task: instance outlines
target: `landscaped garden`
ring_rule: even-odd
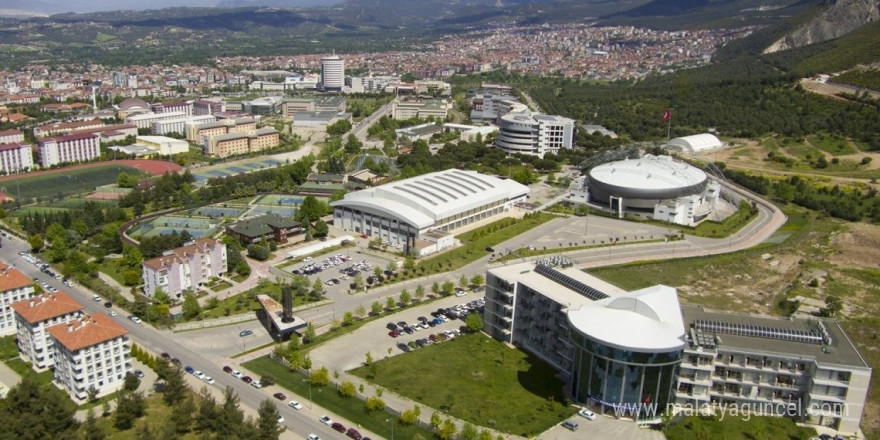
[[[556,371],[546,363],[520,350],[513,349],[480,333],[458,337],[447,343],[427,347],[407,354],[391,357],[351,371],[354,374],[425,405],[474,424],[527,437],[535,436],[575,413],[577,408],[567,405],[563,393],[563,383],[556,378]]]

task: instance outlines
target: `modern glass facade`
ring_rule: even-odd
[[[616,408],[631,416],[638,417],[634,411],[646,403],[655,404],[662,410],[672,399],[676,372],[682,358],[682,350],[653,353],[627,351],[611,347],[595,341],[580,333],[573,327],[570,336],[574,347],[574,360],[575,364],[572,381],[572,393],[577,401],[583,403],[591,401],[602,405],[602,410]]]

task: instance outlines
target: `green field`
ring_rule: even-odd
[[[808,137],[808,142],[812,145],[834,156],[855,154],[856,152],[847,140],[836,136],[820,135]]]
[[[0,187],[5,188],[5,192],[13,196],[19,195],[23,203],[30,203],[36,198],[42,199],[59,198],[64,196],[92,191],[98,186],[115,183],[118,175],[122,172],[143,176],[147,175],[136,169],[127,166],[111,164],[88,168],[71,170],[62,170],[49,174],[30,176],[24,176],[11,180],[0,182]]]
[[[566,405],[563,393],[563,384],[552,367],[535,357],[479,333],[457,337],[448,342],[423,348],[416,351],[375,362],[373,367],[361,367],[350,372],[365,379],[421,403],[477,425],[527,437],[533,437],[574,414],[577,408]]]
[[[710,439],[722,438],[730,440],[775,439],[806,440],[816,435],[815,429],[797,426],[792,420],[779,417],[761,417],[753,416],[748,418],[728,415],[722,419],[718,418],[692,416],[684,418],[680,423],[672,424],[665,429],[664,433],[669,440],[686,440],[703,438]]]

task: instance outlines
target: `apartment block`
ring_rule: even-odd
[[[94,119],[90,120],[51,124],[35,127],[34,130],[34,136],[38,138],[57,135],[67,135],[75,132],[94,129],[98,129],[105,126],[104,122],[99,119]]]
[[[212,115],[216,113],[220,113],[226,111],[225,104],[221,101],[214,101],[201,100],[193,102],[193,115]]]
[[[53,326],[48,329],[54,344],[54,377],[56,382],[71,395],[80,400],[87,399],[91,388],[99,396],[106,395],[120,388],[124,383],[125,374],[132,369],[130,350],[131,346],[127,330],[102,313],[87,315],[63,324]]]
[[[225,157],[256,152],[277,147],[280,143],[279,132],[272,128],[262,128],[244,132],[232,132],[220,135],[204,137],[203,146],[204,154],[219,157]]]
[[[162,256],[144,261],[142,265],[145,294],[152,297],[160,288],[173,299],[181,299],[184,291],[195,289],[215,277],[227,272],[227,252],[225,244],[210,238],[201,238],[181,247],[165,252]]]
[[[28,299],[35,294],[34,281],[18,270],[0,261],[0,336],[5,336],[17,333],[16,332],[15,312],[11,305],[16,302]]]
[[[4,130],[0,131],[0,144],[8,144],[13,143],[24,142],[24,135],[20,130],[14,129],[9,130]]]
[[[48,327],[66,323],[83,316],[83,306],[77,301],[62,291],[47,293],[27,299],[13,303],[12,307],[15,312],[17,331],[18,346],[22,356],[38,371],[54,366],[54,344],[48,331]]]
[[[170,111],[172,112],[154,113],[153,112],[126,116],[124,122],[136,125],[140,129],[151,129],[154,122],[173,119],[178,119],[187,116],[186,112],[176,111]]]
[[[210,115],[201,115],[197,116],[189,116],[163,120],[152,122],[152,130],[153,134],[161,136],[167,135],[172,133],[185,134],[187,125],[190,124],[200,124],[204,123],[215,122],[216,118]]]
[[[33,145],[21,142],[14,142],[12,143],[4,143],[0,144],[0,170],[5,174],[14,174],[32,170],[34,166],[33,159]]]
[[[64,136],[44,138],[38,141],[39,148],[40,164],[44,168],[63,163],[71,163],[88,161],[100,157],[99,140],[99,136],[92,133],[77,133]]]

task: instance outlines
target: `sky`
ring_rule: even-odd
[[[149,0],[145,1],[123,0],[0,0],[0,14],[11,15],[18,13],[25,13],[47,15],[65,12],[75,12],[80,13],[101,11],[142,9],[157,9],[186,6],[194,7],[231,6],[313,6],[333,4],[340,1],[328,0]]]

